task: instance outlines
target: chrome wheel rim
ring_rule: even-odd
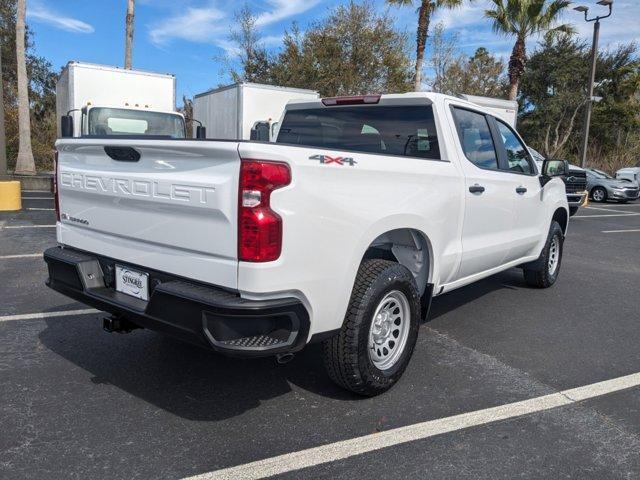
[[[394,290],[387,294],[378,305],[374,313],[369,331],[368,346],[369,357],[375,367],[381,370],[386,370],[395,365],[401,356],[405,348],[409,334],[410,326],[410,313],[409,303],[404,293]]]
[[[548,267],[548,271],[550,275],[554,275],[558,267],[560,256],[560,242],[557,236],[554,236],[551,242],[549,252]]]
[[[600,189],[596,189],[593,193],[593,198],[594,200],[599,202],[603,200],[604,198],[604,194],[602,190]]]

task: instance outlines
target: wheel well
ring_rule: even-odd
[[[567,211],[563,208],[558,208],[554,213],[552,220],[553,220],[557,221],[560,225],[562,229],[564,234],[566,234],[567,230],[568,222],[568,216]]]
[[[418,230],[406,228],[407,229],[398,229],[387,232],[377,237],[369,246],[362,259],[378,258],[397,262],[409,269],[415,278],[419,293],[422,295],[429,280],[429,276],[432,271],[432,257],[430,248],[430,244],[426,236]]]

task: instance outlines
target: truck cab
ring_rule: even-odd
[[[69,135],[68,131],[64,136],[84,137],[89,136],[120,136],[127,135],[161,137],[177,139],[182,139],[186,138],[185,120],[182,114],[171,111],[154,111],[139,107],[121,106],[86,105],[77,112],[80,116],[80,130],[74,135]]]

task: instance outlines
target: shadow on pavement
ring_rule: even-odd
[[[292,392],[292,384],[302,389],[329,399],[354,401],[361,398],[343,390],[332,383],[323,369],[321,345],[309,345],[288,364],[280,366],[271,358],[245,360],[226,357],[148,330],[137,330],[127,335],[109,334],[101,329],[101,314],[96,315],[49,319],[39,337],[41,343],[55,353],[90,373],[92,383],[112,385],[164,410],[186,419],[200,421],[218,421],[234,417],[259,406],[264,402]],[[437,318],[495,290],[525,286],[518,270],[493,277],[434,300],[431,319]]]
[[[110,384],[162,409],[189,420],[216,421],[230,418],[257,407],[263,402],[291,392],[290,382],[304,389],[326,397],[341,399],[357,398],[334,385],[324,371],[319,345],[311,345],[297,355],[291,363],[277,366],[274,358],[252,359],[248,360],[229,358],[157,333],[144,330],[137,330],[127,335],[109,334],[101,330],[101,314],[61,319],[57,318],[46,320],[46,327],[39,335],[40,342],[52,351],[93,375],[91,381],[96,384]]]

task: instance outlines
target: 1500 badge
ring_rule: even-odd
[[[339,165],[343,165],[347,164],[353,166],[358,163],[352,158],[348,157],[333,157],[326,155],[322,155],[314,155],[309,157],[310,160],[318,160],[322,164],[328,164],[335,163]]]

